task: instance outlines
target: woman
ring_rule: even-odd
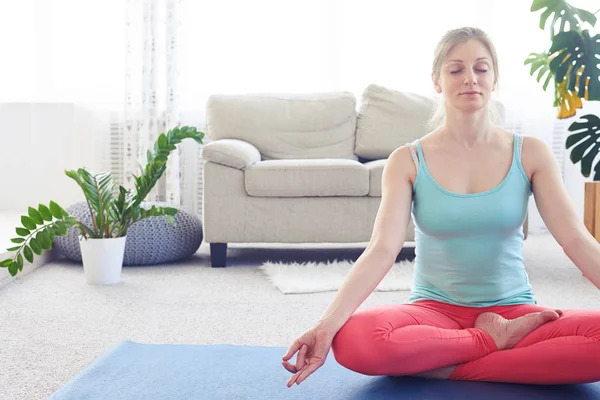
[[[539,384],[587,383],[600,380],[600,310],[555,310],[537,306],[522,262],[523,228],[529,196],[533,194],[539,211],[549,230],[571,260],[595,286],[600,288],[600,246],[584,227],[566,193],[553,155],[542,141],[508,132],[491,122],[488,106],[498,80],[497,56],[493,45],[481,29],[465,28],[448,32],[436,48],[432,77],[436,92],[444,95],[445,120],[442,125],[414,143],[397,149],[390,155],[382,177],[382,199],[369,245],[357,261],[333,301],[317,324],[294,341],[282,359],[283,366],[292,373],[288,386],[301,383],[324,363],[330,349],[339,364],[360,374],[401,376],[409,375],[440,379],[471,380]],[[391,268],[404,242],[411,211],[414,218],[416,249],[414,284],[409,304],[389,305],[355,312]],[[296,364],[288,362],[297,353]]]

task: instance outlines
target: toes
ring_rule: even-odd
[[[553,310],[545,310],[541,312],[541,315],[544,321],[549,321],[554,320],[559,318],[560,314],[562,314],[562,312],[558,313],[560,312]]]

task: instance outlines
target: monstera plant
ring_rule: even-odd
[[[543,30],[548,26],[551,42],[550,50],[542,53],[531,53],[525,61],[525,65],[531,64],[530,75],[537,74],[536,78],[538,82],[543,83],[543,90],[546,91],[552,80],[555,96],[554,106],[558,108],[558,119],[566,119],[575,117],[578,109],[583,108],[583,101],[600,101],[600,35],[592,31],[596,24],[598,10],[594,13],[571,6],[566,0],[534,0],[531,7],[532,12],[542,11],[539,27]],[[600,160],[596,160],[600,154],[600,116],[592,114],[581,115],[567,130],[572,133],[566,139],[566,149],[570,149],[570,159],[574,164],[579,163],[582,175],[587,178],[594,170],[593,181],[600,181]]]
[[[115,191],[115,182],[110,172],[94,174],[84,168],[66,171],[66,175],[77,183],[83,191],[92,221],[90,226],[76,219],[55,202],[51,201],[48,206],[41,204],[36,208],[29,206],[27,214],[21,217],[22,226],[15,229],[18,236],[10,240],[17,246],[7,249],[13,252],[13,257],[0,261],[0,267],[7,268],[12,277],[23,269],[24,259],[32,263],[35,256],[51,249],[56,236],[66,236],[69,228],[73,227],[80,231],[82,252],[85,270],[84,242],[92,242],[106,249],[108,242],[120,242],[121,262],[124,243],[129,227],[136,222],[148,217],[163,217],[173,225],[178,209],[171,207],[157,207],[153,205],[150,209],[143,208],[142,203],[165,171],[169,155],[183,139],[190,138],[201,144],[204,134],[193,127],[184,126],[172,129],[166,134],[160,134],[152,150],[147,151],[147,165],[141,169],[139,177],[134,175],[135,192],[121,186]],[[106,265],[113,254],[101,254],[99,268],[107,269]]]

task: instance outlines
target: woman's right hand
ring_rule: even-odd
[[[288,381],[287,386],[291,387],[294,383],[299,384],[324,364],[332,344],[335,334],[328,331],[316,328],[312,328],[304,333],[292,343],[287,352],[282,358],[282,364],[286,370],[294,374]],[[298,352],[295,365],[288,362],[293,356]]]

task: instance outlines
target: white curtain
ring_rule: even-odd
[[[0,8],[0,34],[17,38],[7,42],[7,54],[21,62],[0,64],[0,102],[63,102],[75,104],[91,116],[91,128],[84,133],[95,137],[87,142],[94,147],[94,167],[112,169],[119,181],[131,187],[130,175],[138,170],[138,162],[145,165],[145,151],[159,134],[176,125],[193,125],[205,131],[205,102],[212,93],[299,92],[348,91],[359,97],[366,86],[375,83],[398,90],[434,95],[430,78],[433,51],[437,42],[447,30],[463,26],[479,26],[490,35],[498,50],[500,69],[500,88],[497,95],[507,108],[506,128],[540,138],[554,146],[560,162],[565,162],[560,137],[565,127],[558,129],[552,93],[543,91],[523,63],[530,52],[542,52],[549,49],[549,35],[538,27],[540,13],[530,13],[531,0],[454,0],[427,0],[416,2],[385,0],[217,0],[208,1],[177,0],[22,0]],[[201,214],[201,172],[200,145],[185,143],[171,156],[166,175],[152,194],[151,200],[162,200],[176,203]],[[596,12],[598,0],[571,0],[572,5]],[[545,228],[533,205],[530,209],[532,231]],[[20,31],[19,37],[8,34]]]
[[[177,31],[180,24],[177,14],[178,0],[126,0],[126,60],[125,73],[126,83],[124,115],[124,151],[122,155],[124,177],[126,186],[130,187],[134,184],[132,174],[141,175],[140,166],[145,166],[147,159],[147,153],[161,134],[179,125],[177,89]],[[164,175],[149,195],[149,200],[164,201],[174,204],[181,204],[180,185],[180,148],[171,152]]]

